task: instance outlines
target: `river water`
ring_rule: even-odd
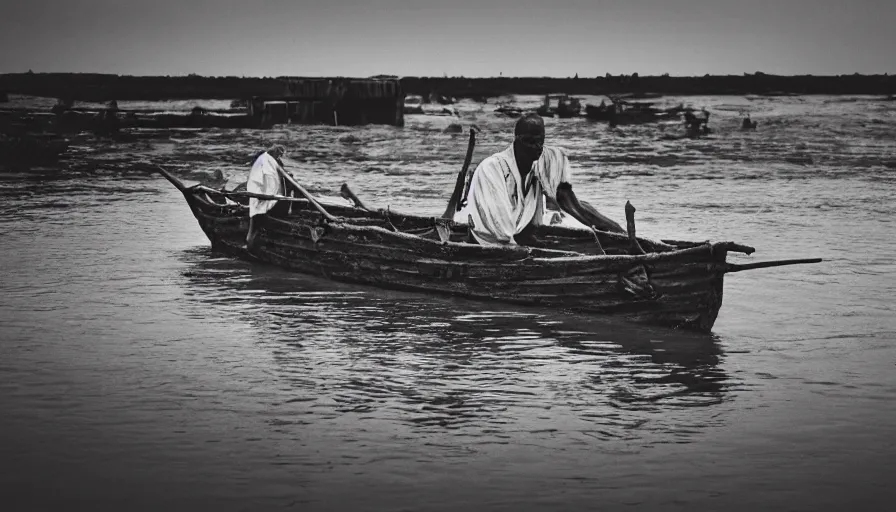
[[[442,132],[452,122],[481,128],[475,161],[508,145],[514,121],[492,114],[495,104],[460,103],[460,117],[408,116],[405,127],[283,127],[270,131],[236,130],[142,132],[111,141],[77,135],[58,166],[0,172],[0,408],[0,492],[4,510],[591,510],[872,510],[893,502],[896,444],[896,229],[896,104],[870,97],[666,97],[710,110],[714,133],[707,138],[672,140],[676,125],[612,129],[580,119],[546,120],[548,141],[570,151],[576,192],[619,222],[627,199],[636,206],[639,235],[655,238],[730,240],[757,247],[755,256],[731,255],[734,262],[821,256],[824,263],[741,272],[727,276],[724,303],[712,334],[702,335],[559,312],[340,284],[215,255],[179,193],[148,166],[166,165],[192,183],[244,180],[250,154],[275,141],[288,145],[290,170],[313,192],[332,196],[345,181],[369,204],[435,215],[443,209],[466,150],[467,135]],[[743,112],[760,122],[755,133],[738,130]],[[534,106],[539,98],[521,97],[515,101]]]

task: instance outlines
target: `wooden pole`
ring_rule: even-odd
[[[632,251],[636,254],[645,254],[644,250],[640,245],[636,237],[634,215],[636,208],[627,200],[625,207],[625,212],[627,224],[627,229]]]
[[[594,242],[598,251],[600,255],[605,255],[606,253],[601,244],[599,239],[597,227],[593,225],[591,227],[594,237]]]
[[[327,212],[325,208],[317,202],[315,198],[296,181],[291,175],[278,166],[278,172],[294,187],[330,222],[336,222],[339,220],[328,212]]]
[[[455,212],[460,210],[460,202],[466,180],[467,171],[472,159],[473,152],[475,145],[475,134],[476,132],[474,128],[470,128],[469,141],[467,151],[463,165],[457,177],[454,189],[442,218],[453,219]]]
[[[746,264],[728,264],[725,269],[725,272],[737,272],[747,270],[780,266],[802,264],[809,264],[822,262],[822,258],[809,258],[807,259],[773,260]]]
[[[350,200],[354,203],[355,207],[368,211],[373,211],[364,204],[354,193],[349,187],[347,183],[343,183],[340,189],[340,195],[344,198]]]
[[[263,194],[244,191],[226,191],[215,189],[201,185],[196,185],[185,190],[193,190],[205,192],[209,194],[221,195],[227,197],[243,197],[254,198],[264,200],[273,200],[291,202],[309,202],[306,198],[301,198],[278,195]]]

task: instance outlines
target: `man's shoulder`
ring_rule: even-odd
[[[505,160],[503,152],[499,152],[491,155],[482,160],[477,166],[477,170],[481,169],[485,171],[486,170],[497,170],[502,169],[502,165]]]
[[[568,157],[568,151],[564,148],[559,146],[549,145],[545,145],[543,149],[543,153],[552,153],[557,156]]]
[[[488,164],[492,165],[507,161],[511,159],[513,154],[512,145],[511,145],[506,148],[500,151],[493,153],[481,161],[479,165]]]
[[[253,165],[253,168],[257,168],[265,172],[270,172],[275,171],[279,164],[275,158],[268,153],[264,153],[258,157]]]
[[[557,171],[558,172],[568,165],[568,156],[566,150],[563,148],[555,146],[544,146],[540,160],[541,166],[546,171],[553,172]]]
[[[500,162],[501,158],[501,153],[494,153],[485,158],[480,162],[479,166],[486,165],[493,165]]]

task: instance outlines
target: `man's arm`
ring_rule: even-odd
[[[605,231],[625,233],[625,230],[617,223],[605,216],[601,214],[593,207],[589,204],[578,199],[570,184],[563,182],[558,186],[557,193],[557,202],[561,209],[579,221],[587,226],[592,226],[599,230]]]

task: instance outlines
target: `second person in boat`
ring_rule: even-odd
[[[286,184],[280,172],[283,168],[282,158],[286,153],[285,147],[281,145],[275,145],[262,152],[254,159],[252,167],[249,173],[246,188],[248,192],[269,195],[286,195]],[[288,212],[289,203],[279,204],[277,200],[269,200],[254,198],[249,198],[249,205],[250,222],[246,240],[248,250],[254,249],[259,228],[263,225],[268,216],[281,216]]]

